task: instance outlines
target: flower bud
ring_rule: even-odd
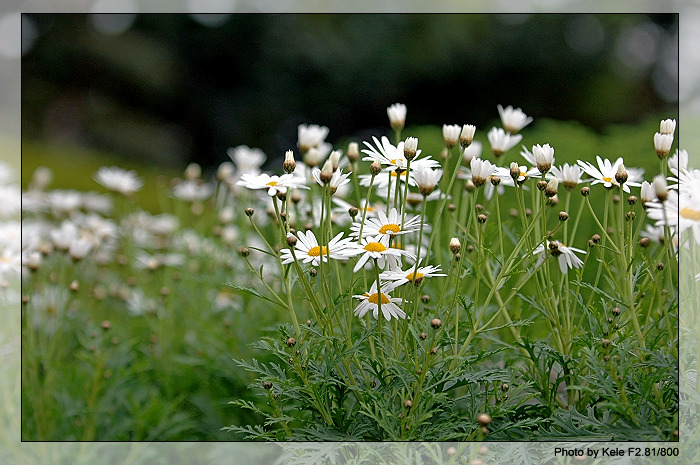
[[[242,257],[246,257],[249,256],[250,252],[249,248],[243,247],[239,249],[239,253]]]
[[[501,180],[498,176],[492,175],[494,176],[490,176],[490,181],[493,186],[497,186],[500,184]]]
[[[342,153],[340,150],[335,150],[330,153],[329,160],[331,161],[332,171],[333,172],[334,172],[338,169],[340,157],[341,157]]]
[[[548,184],[547,181],[543,180],[539,180],[536,185],[537,189],[541,191],[544,191],[547,187]]]
[[[293,347],[296,343],[296,339],[292,337],[289,337],[286,341],[286,345],[290,347]]]
[[[436,318],[435,318],[431,320],[431,325],[434,329],[438,329],[442,325],[442,321],[440,319]]]
[[[254,215],[254,209],[249,207],[250,208],[246,208],[245,211],[246,216],[251,217]]]
[[[283,168],[286,173],[292,173],[295,171],[296,167],[296,163],[294,158],[294,154],[292,150],[288,150],[285,154],[285,159],[283,163]]]
[[[287,237],[286,241],[290,248],[291,248],[295,247],[298,241],[297,237],[292,234],[289,234]]]
[[[664,202],[668,199],[668,189],[667,185],[666,180],[662,175],[658,175],[654,177],[652,182],[652,186],[659,201]]]
[[[329,158],[324,164],[322,169],[321,170],[320,177],[321,181],[325,184],[329,184],[332,179],[333,173],[333,165],[331,160]]]
[[[465,124],[462,128],[459,139],[460,145],[463,147],[467,147],[472,143],[476,129],[474,125]]]
[[[185,168],[184,175],[185,179],[192,180],[201,179],[202,170],[200,165],[196,163],[191,163]]]
[[[477,216],[477,220],[480,224],[484,224],[487,220],[487,216],[484,214],[480,214]]]
[[[569,219],[569,215],[568,213],[564,211],[560,211],[558,215],[559,221],[561,221],[563,222],[568,220]]]
[[[516,182],[517,182],[520,176],[521,171],[518,163],[516,162],[511,162],[510,167],[510,175],[512,179]]]
[[[555,196],[558,192],[558,180],[556,177],[551,179],[550,180],[547,184],[544,190],[547,197],[551,197]]]
[[[625,183],[628,179],[628,174],[624,166],[625,165],[621,163],[618,167],[615,177],[616,181],[621,185]]]
[[[347,156],[350,161],[350,162],[354,163],[358,161],[360,157],[359,147],[357,142],[352,142],[348,143]]]
[[[479,413],[481,414],[477,415],[477,420],[480,425],[485,426],[491,423],[492,419],[490,415],[486,413]]]
[[[585,186],[581,188],[581,195],[585,197],[589,195],[590,193],[590,188],[591,187]]]
[[[382,170],[380,161],[378,160],[374,160],[376,161],[373,161],[369,168],[370,172],[371,175],[374,176],[378,175],[381,171]]]
[[[458,238],[456,237],[452,237],[449,243],[449,248],[453,255],[454,254],[458,253],[461,249],[461,244]]]
[[[412,160],[416,157],[417,151],[418,139],[414,137],[409,137],[405,140],[404,147],[404,155],[407,160]]]

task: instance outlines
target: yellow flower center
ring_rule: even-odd
[[[375,305],[378,304],[379,299],[379,295],[378,293],[374,293],[374,294],[369,295],[368,300]],[[381,293],[381,302],[382,304],[386,304],[391,303],[389,299],[385,294]]]
[[[682,208],[679,213],[681,217],[695,221],[700,221],[700,212],[692,209],[693,208],[687,207]]]
[[[317,257],[321,255],[321,254],[326,255],[327,255],[327,247],[323,245],[322,249],[320,246],[314,246],[316,247],[312,247],[308,252],[309,257],[310,256]]]
[[[394,224],[386,224],[379,229],[379,232],[383,234],[390,233],[397,233],[401,231],[400,227],[398,225]]]
[[[603,177],[602,180],[606,182],[611,183],[613,182],[613,179],[610,177]]]
[[[266,185],[272,187],[276,186],[278,183],[275,181],[271,181],[266,184]]]
[[[382,244],[378,242],[370,242],[364,246],[364,249],[368,251],[369,252],[383,252],[387,250],[385,246]]]
[[[415,280],[413,279],[421,279],[425,276],[422,273],[418,272],[415,273],[415,274],[412,272],[407,275],[406,276],[407,279],[412,282]]]
[[[397,160],[395,159],[391,159],[390,162],[392,164],[396,164],[397,162]]]

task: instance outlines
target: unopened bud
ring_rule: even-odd
[[[247,247],[243,247],[239,249],[239,254],[243,257],[245,257],[249,256],[250,252],[250,251]]]
[[[296,163],[294,158],[294,154],[292,150],[288,150],[285,154],[285,159],[283,163],[283,168],[286,173],[292,173],[295,171],[296,167]]]
[[[493,186],[497,186],[500,184],[501,180],[498,176],[490,176],[490,181]]]
[[[321,170],[320,177],[321,182],[325,184],[329,184],[332,179],[333,173],[333,163],[329,158],[324,164]]]
[[[624,166],[625,165],[621,163],[618,167],[615,177],[616,181],[621,185],[628,181],[628,174]]]
[[[466,191],[471,193],[475,191],[476,190],[476,186],[473,182],[472,180],[467,180],[465,183],[465,189]]]
[[[484,224],[487,220],[487,216],[484,214],[480,214],[477,216],[477,220],[480,224]]]
[[[459,139],[460,144],[463,148],[468,146],[472,143],[475,133],[476,129],[475,125],[465,124],[462,128]]]
[[[289,337],[286,341],[286,345],[290,347],[293,347],[296,343],[296,339],[292,337]]]
[[[449,243],[449,247],[450,251],[454,254],[457,254],[461,249],[461,244],[458,238],[456,237],[452,237]]]
[[[627,220],[627,221],[631,221],[635,219],[636,215],[637,214],[633,211],[628,211],[625,216]]]
[[[587,196],[590,194],[590,188],[587,186],[583,186],[580,191],[582,196],[586,197]]]
[[[650,238],[646,237],[642,237],[639,241],[639,245],[644,248],[648,247],[649,246],[651,242]]]
[[[543,180],[539,180],[536,185],[537,189],[541,191],[544,191],[547,187],[548,184],[547,181]]]
[[[510,175],[512,179],[516,182],[517,182],[519,178],[521,173],[520,168],[517,162],[512,162],[510,165]]]
[[[654,177],[652,182],[652,186],[659,201],[664,202],[668,199],[668,187],[665,179],[662,175],[658,175]]]
[[[370,166],[369,170],[371,175],[374,176],[378,175],[380,173],[382,169],[381,167],[381,163],[377,160],[375,160]]]
[[[332,169],[333,173],[334,172],[338,169],[340,157],[341,157],[342,153],[340,150],[333,150],[330,154],[329,159],[331,163]]]
[[[186,168],[184,172],[184,177],[189,180],[195,180],[201,178],[202,170],[200,165],[196,163],[190,163]]]
[[[440,319],[436,318],[435,318],[431,320],[431,325],[434,329],[438,329],[442,325],[442,321]]]
[[[412,160],[416,157],[417,151],[418,139],[414,137],[409,137],[405,140],[404,147],[404,155],[407,160]]]
[[[251,217],[254,215],[254,209],[252,208],[246,208],[245,211],[246,216]]]
[[[350,162],[354,163],[358,161],[360,157],[359,147],[357,142],[352,142],[348,143],[347,156],[350,161]]]
[[[480,425],[485,426],[491,423],[492,419],[490,415],[486,413],[481,413],[476,417],[477,421]]]
[[[569,219],[569,215],[567,212],[563,211],[560,211],[558,215],[560,221],[566,221]]]
[[[545,194],[549,197],[551,197],[555,196],[558,192],[558,179],[556,178],[552,178],[546,185],[545,189],[544,190]],[[538,182],[538,186],[539,188],[539,184]]]

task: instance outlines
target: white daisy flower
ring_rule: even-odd
[[[361,160],[371,162],[378,160],[382,165],[386,165],[390,171],[401,170],[405,170],[408,162],[405,155],[405,141],[399,142],[397,146],[392,145],[388,138],[383,136],[380,141],[375,136],[373,139],[375,147],[366,141],[363,142],[367,149],[362,149],[362,153],[368,155]],[[419,160],[415,159],[420,156],[422,150],[418,149],[412,162],[412,168],[417,163],[423,163],[431,167],[439,167],[439,163],[429,156]]]
[[[391,285],[386,284],[382,285],[379,292],[377,290],[377,282],[375,281],[372,285],[369,291],[359,295],[353,295],[353,297],[362,300],[354,310],[354,314],[362,319],[370,310],[376,320],[379,316],[379,301],[381,305],[382,314],[387,321],[390,321],[392,317],[398,319],[405,319],[406,315],[397,304],[402,304],[402,298],[392,298],[389,294],[393,289]]]
[[[672,190],[668,192],[668,196],[665,202],[647,202],[647,214],[649,218],[656,221],[655,226],[667,226],[681,235],[687,230],[691,230],[697,244],[700,244],[700,198],[696,196],[692,196],[677,192]]]
[[[679,177],[679,174],[688,170],[688,162],[689,156],[687,150],[681,150],[677,149],[673,156],[668,159],[668,166],[670,171],[677,177]]]
[[[577,162],[580,167],[590,176],[594,178],[592,184],[602,183],[605,188],[619,187],[619,184],[615,178],[618,170],[619,166],[623,164],[623,160],[620,156],[613,164],[607,159],[603,160],[600,156],[596,156],[598,167],[598,169],[590,163],[579,160]],[[640,187],[640,183],[628,177],[628,181],[624,183],[622,188],[626,192],[630,192],[629,186]]]
[[[351,226],[351,236],[357,237],[361,228],[363,237],[369,236],[386,235],[392,236],[404,234],[415,231],[419,228],[421,220],[419,216],[406,217],[404,220],[403,230],[401,227],[401,215],[396,208],[391,208],[388,217],[384,211],[377,211],[377,218],[366,218],[363,228],[361,222],[354,222]]]
[[[488,139],[494,154],[497,157],[502,155],[521,141],[523,135],[511,135],[511,133],[505,131],[501,128],[493,127],[487,134]]]
[[[665,119],[660,122],[660,131],[658,131],[662,134],[672,134],[675,132],[676,126],[676,120],[672,119]]]
[[[494,173],[496,166],[486,160],[484,160],[477,158],[473,158],[470,164],[471,169],[472,181],[475,186],[479,187],[485,184],[486,180]]]
[[[366,199],[361,199],[359,208],[340,198],[333,197],[332,200],[336,205],[332,210],[332,212],[340,216],[347,216],[350,208],[358,208],[358,217],[361,218],[364,210],[367,210],[365,214],[366,218],[376,217],[379,211],[384,211],[385,207],[383,204],[377,203],[372,204],[368,203]]]
[[[387,114],[389,118],[390,122],[390,126],[395,130],[401,130],[404,128],[407,111],[407,107],[403,104],[396,103],[387,108]]]
[[[551,169],[554,162],[554,148],[547,143],[542,146],[539,144],[534,145],[532,148],[532,153],[534,157],[534,164],[540,172],[544,174]]]
[[[500,104],[497,106],[501,121],[504,129],[510,133],[515,134],[533,121],[532,117],[526,115],[520,108],[514,109],[510,105],[504,109]]]
[[[326,127],[313,124],[311,125],[304,125],[302,124],[298,126],[298,140],[297,145],[302,153],[306,153],[311,148],[318,148],[325,144],[325,140],[330,130]]]
[[[471,144],[465,147],[462,152],[462,159],[465,164],[469,164],[473,158],[480,158],[483,148],[483,144],[478,141],[473,141]]]
[[[377,260],[377,265],[383,269],[389,261],[394,264],[398,263],[401,256],[406,256],[414,260],[416,256],[409,252],[399,249],[389,247],[390,235],[383,234],[373,237],[361,238],[359,243],[355,242],[350,245],[345,253],[347,257],[362,254],[355,266],[353,272],[359,271],[370,258]]]
[[[417,287],[421,283],[423,279],[438,276],[447,276],[442,271],[439,265],[435,266],[430,265],[418,268],[414,265],[405,270],[398,268],[382,272],[380,275],[381,280],[393,282],[397,287],[409,282],[414,283]]]
[[[261,172],[261,167],[267,158],[266,154],[259,148],[251,148],[245,145],[241,145],[236,147],[227,149],[227,153],[235,165],[238,171],[242,174],[244,173],[257,175]]]
[[[450,125],[444,124],[442,128],[443,139],[446,147],[451,148],[456,146],[458,142],[461,133],[461,129],[459,125]]]
[[[289,249],[282,249],[280,252],[283,265],[294,262],[294,257],[292,254],[296,255],[297,259],[305,263],[310,263],[314,266],[318,266],[322,261],[327,263],[329,255],[331,259],[344,260],[348,258],[347,251],[352,248],[350,238],[342,239],[343,233],[337,234],[334,238],[329,241],[328,246],[320,246],[316,237],[311,230],[298,232],[296,236],[298,240],[293,250]]]
[[[586,254],[586,252],[580,249],[566,246],[559,241],[546,241],[546,248],[545,244],[541,244],[533,251],[533,255],[540,255],[537,264],[538,267],[547,257],[548,253],[557,258],[558,260],[560,270],[562,273],[566,273],[567,269],[580,268],[583,266],[583,261],[576,256],[574,252]]]
[[[674,140],[673,134],[665,134],[658,132],[654,136],[654,145],[657,156],[661,159],[665,158],[669,153]]]
[[[443,174],[443,170],[439,169],[433,169],[425,165],[420,164],[414,169],[412,173],[416,183],[422,195],[428,195],[432,193]]]
[[[552,166],[547,178],[549,179],[553,177],[557,178],[562,185],[569,191],[576,187],[581,181],[581,174],[582,176],[581,168],[577,165],[570,166],[567,162],[561,167]]]
[[[210,197],[214,190],[212,185],[193,179],[189,179],[180,182],[173,187],[172,192],[174,197],[180,200],[189,202],[202,201]]]
[[[296,177],[292,174],[285,174],[281,176],[275,175],[271,176],[265,173],[258,174],[260,175],[243,174],[240,181],[235,184],[251,189],[267,189],[267,193],[271,196],[275,196],[279,192],[286,193],[287,189],[294,188],[308,189],[303,178]]]
[[[353,172],[349,172],[344,174],[341,169],[333,171],[330,180],[328,183],[333,194],[339,188],[349,183],[350,179],[349,178],[352,173]],[[324,186],[325,184],[321,178],[322,171],[316,167],[313,168],[311,173],[313,178],[319,185]]]
[[[106,188],[124,195],[130,195],[138,191],[143,187],[143,183],[135,171],[128,171],[115,166],[110,167],[100,167],[94,176],[94,180]]]

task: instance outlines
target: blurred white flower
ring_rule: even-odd
[[[496,157],[499,157],[516,145],[522,139],[522,135],[517,134],[512,136],[510,132],[503,131],[505,129],[493,127],[487,134],[487,136],[493,152]]]
[[[130,195],[138,191],[143,187],[143,183],[135,171],[129,170],[125,170],[115,166],[109,167],[100,167],[94,176],[94,180],[106,188],[124,195]]]
[[[500,104],[497,106],[501,121],[504,129],[514,135],[527,125],[533,121],[533,118],[526,115],[520,108],[514,109],[510,105],[504,109]]]
[[[201,201],[205,200],[211,196],[214,190],[213,186],[211,184],[205,183],[195,179],[187,179],[176,184],[172,189],[173,195],[177,199],[189,202]]]
[[[404,129],[407,110],[406,106],[403,104],[396,103],[387,108],[387,114],[389,118],[390,122],[390,126],[395,130],[400,130]]]
[[[241,145],[236,147],[227,149],[228,156],[230,157],[239,173],[256,174],[260,173],[260,168],[267,158],[266,154],[261,150],[257,148],[251,148],[245,145]]]

